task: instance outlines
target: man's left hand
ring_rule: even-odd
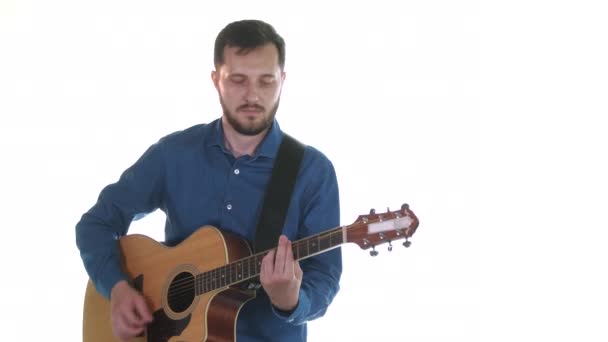
[[[299,290],[301,285],[303,273],[298,262],[293,258],[292,245],[285,235],[281,235],[279,239],[278,247],[272,250],[263,258],[261,268],[260,277],[260,281],[274,306],[281,311],[292,311],[297,306],[299,297]]]

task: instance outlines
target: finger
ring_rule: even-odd
[[[289,242],[287,246],[286,257],[286,265],[289,265],[289,270],[288,268],[290,278],[297,274],[296,266],[298,268],[299,268],[299,264],[297,260],[294,259],[293,250],[291,242]]]
[[[128,308],[126,304],[124,304],[114,313],[114,317],[117,323],[117,327],[124,331],[124,327],[134,325],[132,314],[129,313],[130,309],[131,308]]]
[[[284,274],[285,274],[285,260],[287,252],[288,242],[287,237],[286,239],[285,235],[281,235],[279,239],[276,255],[275,260],[275,270],[274,268],[275,273]]]
[[[261,280],[267,280],[271,277],[270,276],[274,271],[274,270],[275,249],[271,249],[263,259],[262,262],[260,276],[261,276]]]
[[[143,332],[143,326],[135,326],[129,325],[123,314],[118,314],[116,318],[113,322],[113,327],[114,333],[119,339],[123,340],[127,340]]]
[[[126,323],[130,328],[136,329],[140,330],[144,328],[147,323],[151,322],[152,319],[150,311],[144,298],[141,294],[135,292],[129,301],[125,303],[125,309],[123,312]]]
[[[149,308],[143,296],[138,296],[135,300],[135,304],[134,308],[136,315],[140,320],[140,322],[144,323],[150,323],[152,320],[152,316]]]
[[[136,313],[135,300],[130,300],[121,307],[119,313],[119,318],[121,318],[125,326],[132,328],[138,328],[142,326],[141,320]]]
[[[294,258],[292,244],[287,238],[286,248],[286,255],[285,259],[287,264],[291,265],[292,262],[293,264]]]

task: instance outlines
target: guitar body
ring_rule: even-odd
[[[144,335],[131,340],[135,342],[188,341],[231,342],[236,340],[236,318],[243,304],[256,296],[252,290],[243,290],[236,286],[225,287],[198,295],[194,295],[194,275],[220,267],[251,255],[251,250],[245,241],[225,233],[211,226],[206,226],[199,229],[176,247],[167,247],[148,237],[141,235],[129,235],[118,240],[123,258],[123,267],[132,281],[132,285],[144,295],[153,314],[153,322],[149,324]],[[83,325],[83,342],[119,341],[112,335],[110,317],[110,302],[97,292],[90,280],[87,285],[85,297]],[[183,290],[185,284],[190,286]]]

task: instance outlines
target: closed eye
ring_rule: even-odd
[[[246,81],[246,77],[242,75],[231,75],[230,77],[229,75],[229,80],[233,83],[237,84],[241,84],[245,82]]]
[[[274,77],[270,76],[265,76],[260,79],[260,83],[264,86],[269,86],[275,83],[276,81],[276,79]]]

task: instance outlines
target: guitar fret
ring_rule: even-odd
[[[248,278],[248,266],[247,259],[243,259],[245,260],[242,260],[242,279],[244,279]]]
[[[250,278],[254,276],[255,275],[255,271],[253,268],[255,265],[255,258],[253,257],[249,257],[247,258],[248,270],[248,278]]]
[[[212,269],[210,277],[211,275],[211,277],[210,281],[212,290],[216,288],[216,284],[215,280],[216,278],[215,274],[217,271],[218,270],[213,270]]]
[[[221,286],[223,287],[227,285],[228,283],[227,268],[228,267],[225,266],[221,267]]]
[[[310,251],[309,240],[307,239],[305,240],[306,252],[306,256],[309,256],[310,255]]]
[[[247,258],[248,270],[248,278],[253,276],[255,273],[256,272],[252,271],[252,267],[254,264],[254,263],[252,264],[252,260],[256,258],[253,257],[249,257]]]
[[[228,285],[227,273],[227,269],[226,266],[222,266],[221,269],[220,273],[221,279],[221,286],[224,287]]]
[[[229,264],[228,267],[229,265],[229,282],[232,284],[234,281],[235,276],[234,275],[234,271],[233,264]]]
[[[211,272],[209,274],[209,281],[210,291],[214,290],[215,288],[214,275],[214,271],[216,270],[211,270]]]
[[[210,291],[212,290],[210,278],[210,274],[208,273],[207,272],[206,279],[206,292]]]
[[[329,248],[331,247],[330,240],[328,237],[323,237],[325,238],[321,238],[319,244],[320,244],[320,248],[324,250]]]
[[[201,293],[199,287],[199,276],[201,275],[196,275],[195,278],[195,295],[199,295]]]
[[[207,274],[207,282],[206,280],[205,285],[207,285],[207,291],[210,291],[214,289],[211,286],[211,276],[208,271]]]
[[[255,269],[255,273],[256,275],[260,274],[261,270],[261,260],[262,256],[260,255],[258,255],[254,258],[255,262],[254,260],[255,266],[254,264]]]
[[[263,256],[264,255],[258,255],[256,258],[256,274],[259,274],[261,271],[261,264]]]
[[[232,263],[231,266],[232,268],[233,282],[238,282],[238,264],[236,263]]]

